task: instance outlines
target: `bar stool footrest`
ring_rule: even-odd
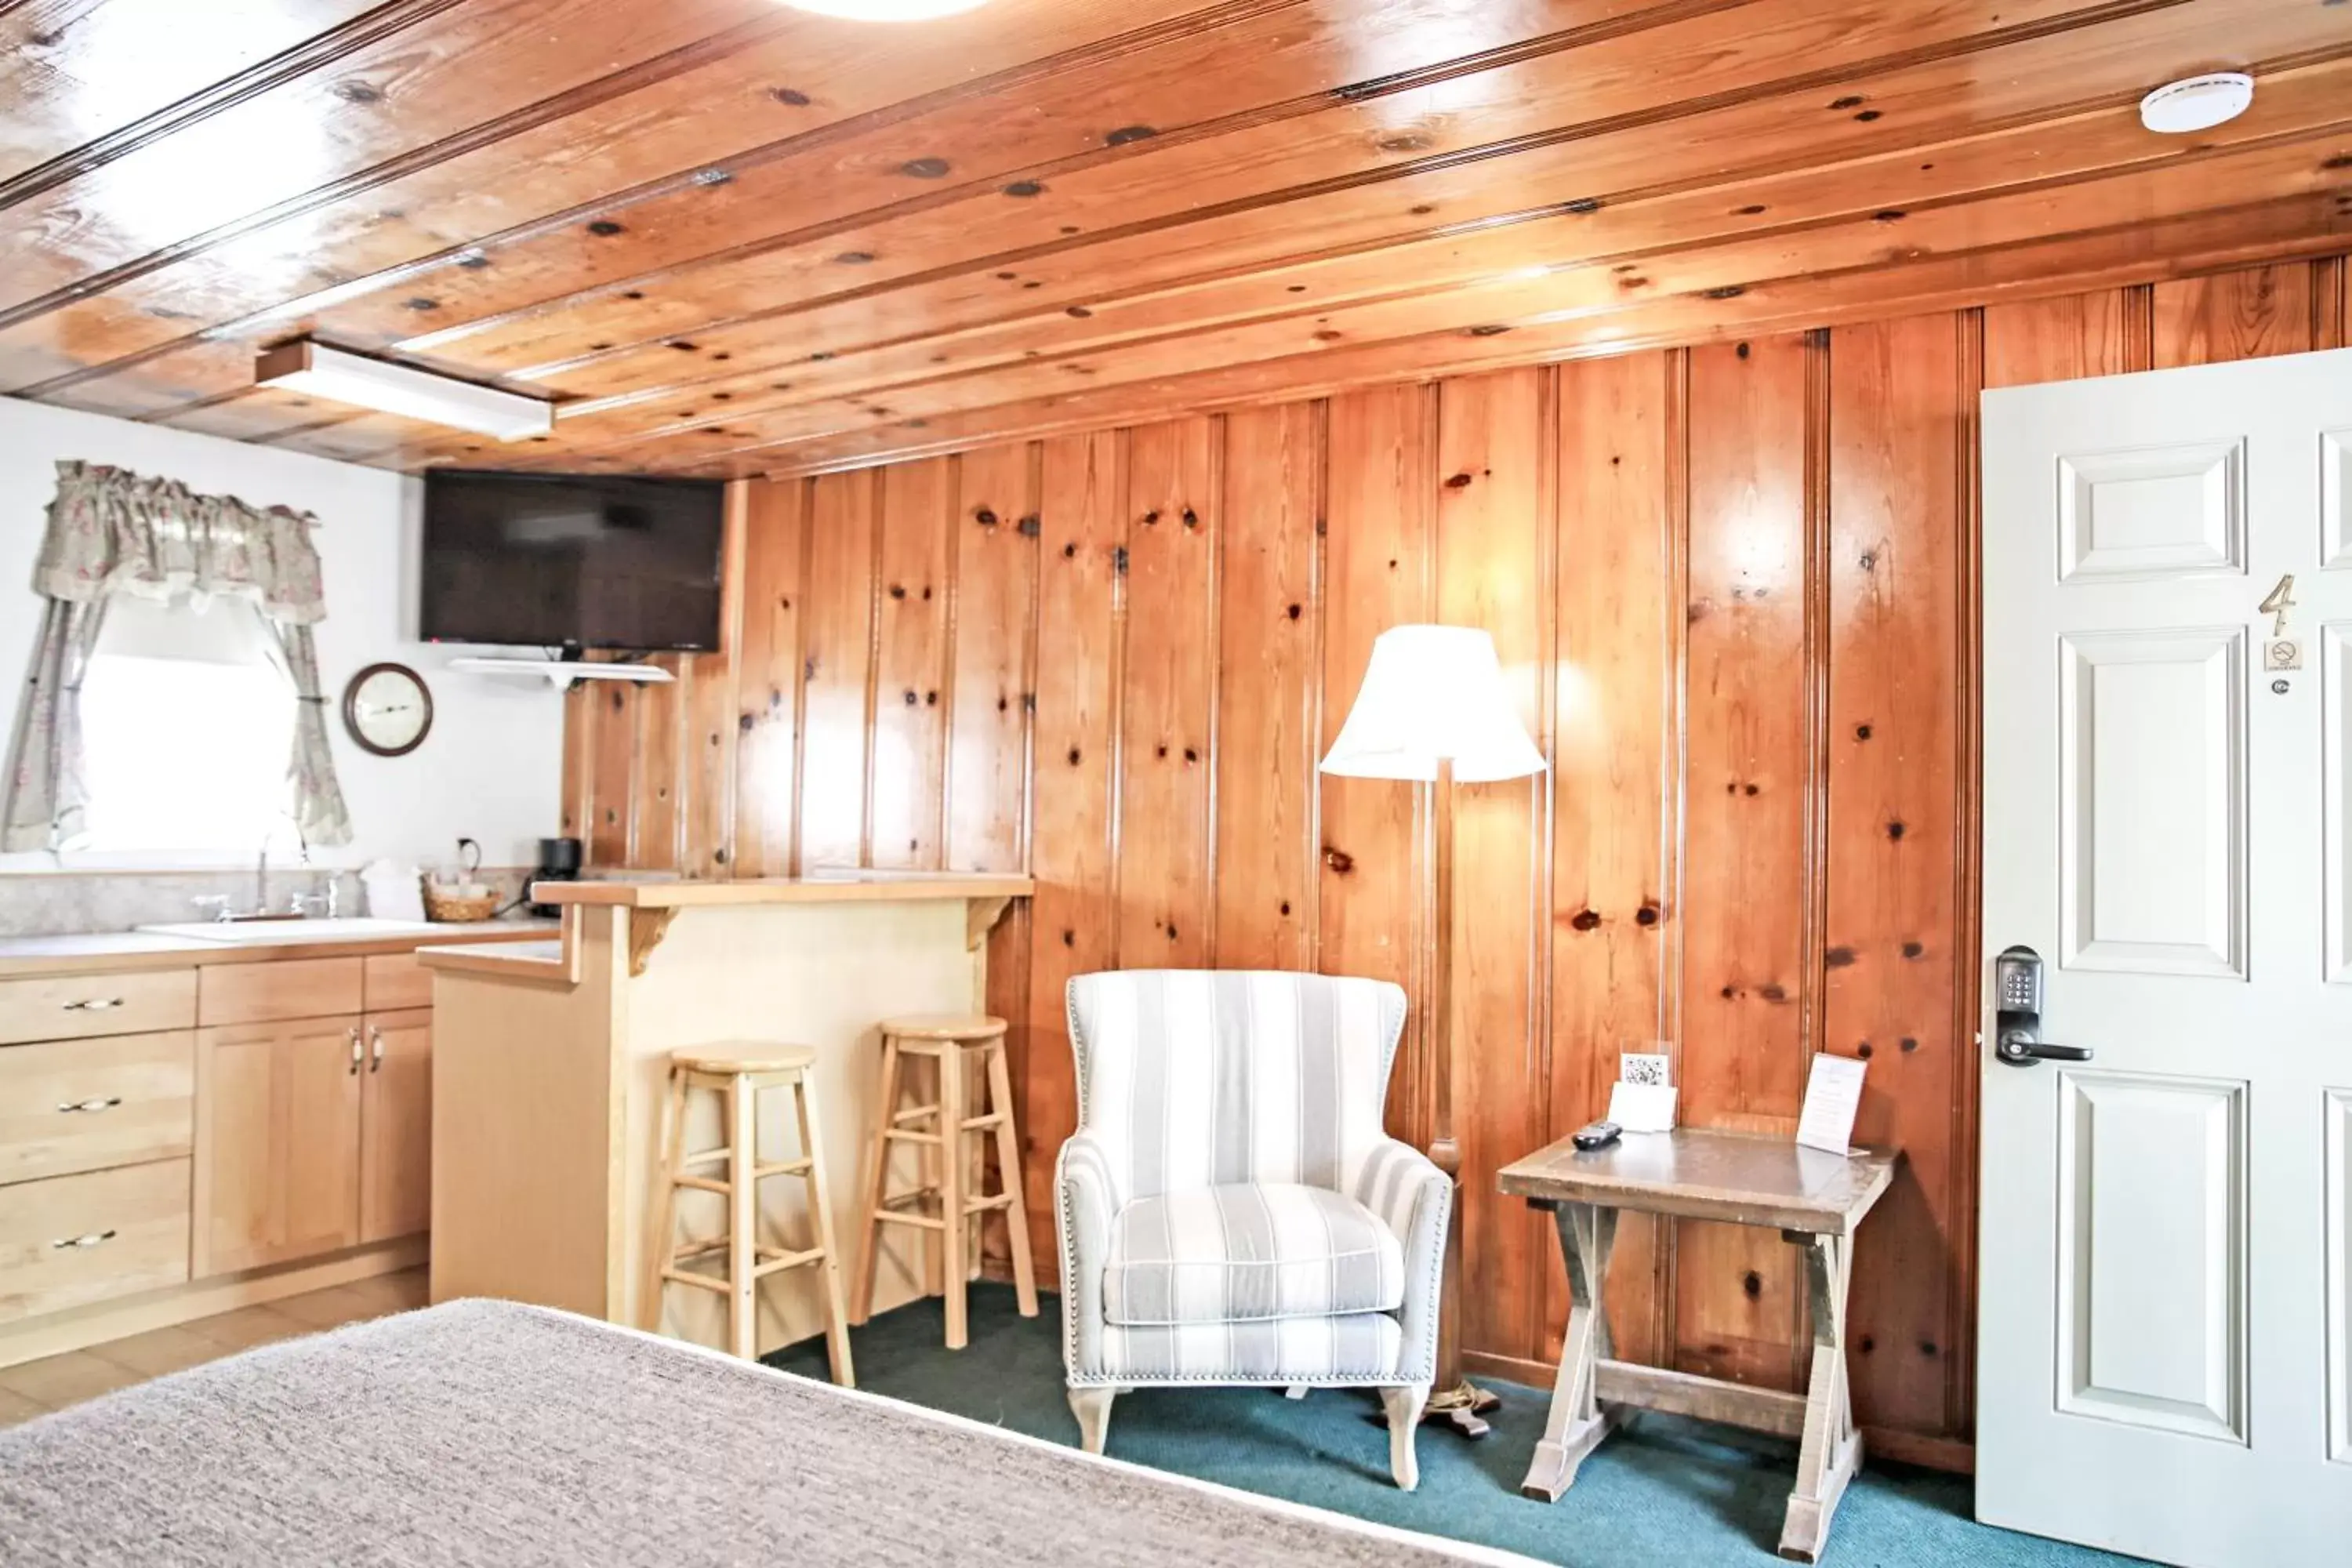
[[[755,1264],[751,1271],[754,1279],[762,1279],[777,1272],[820,1262],[827,1256],[820,1247],[800,1251],[785,1251],[778,1249],[760,1249],[764,1253],[772,1254]]]
[[[661,1272],[664,1282],[690,1285],[721,1295],[729,1294],[731,1287],[725,1279],[673,1268],[666,1268]]]

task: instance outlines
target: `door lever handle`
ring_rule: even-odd
[[[2060,1060],[2073,1062],[2087,1062],[2095,1058],[2091,1048],[2045,1043],[2034,1038],[2030,1030],[2011,1029],[2001,1033],[1996,1045],[1996,1055],[2005,1063],[2014,1066],[2029,1066],[2038,1060]]]

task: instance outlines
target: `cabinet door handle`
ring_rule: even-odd
[[[384,1054],[384,1043],[380,1027],[372,1026],[370,1029],[371,1048],[370,1069],[371,1074],[379,1072]]]
[[[53,1249],[79,1248],[85,1249],[97,1247],[114,1238],[118,1232],[110,1228],[100,1232],[95,1232],[73,1237],[58,1239],[51,1243]]]
[[[360,1072],[364,1055],[362,1041],[362,1032],[359,1026],[353,1026],[349,1031],[351,1056],[350,1074],[355,1076]]]
[[[119,1095],[101,1098],[94,1098],[77,1102],[62,1102],[58,1105],[57,1110],[59,1113],[100,1112],[121,1105],[122,1101]]]
[[[109,1010],[124,1005],[124,998],[119,996],[108,998],[92,998],[61,1004],[63,1010],[73,1011],[77,1010],[92,1012]]]

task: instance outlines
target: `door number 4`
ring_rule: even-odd
[[[2296,605],[2292,595],[2294,579],[2292,574],[2283,576],[2258,606],[2260,612],[2273,616],[2272,635],[2263,644],[2263,668],[2270,672],[2295,671],[2302,668],[2302,651],[2299,642],[2287,635],[2288,614]]]

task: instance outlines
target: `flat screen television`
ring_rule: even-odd
[[[719,481],[436,469],[425,474],[419,626],[425,640],[631,651],[715,651],[719,641],[724,485]]]

